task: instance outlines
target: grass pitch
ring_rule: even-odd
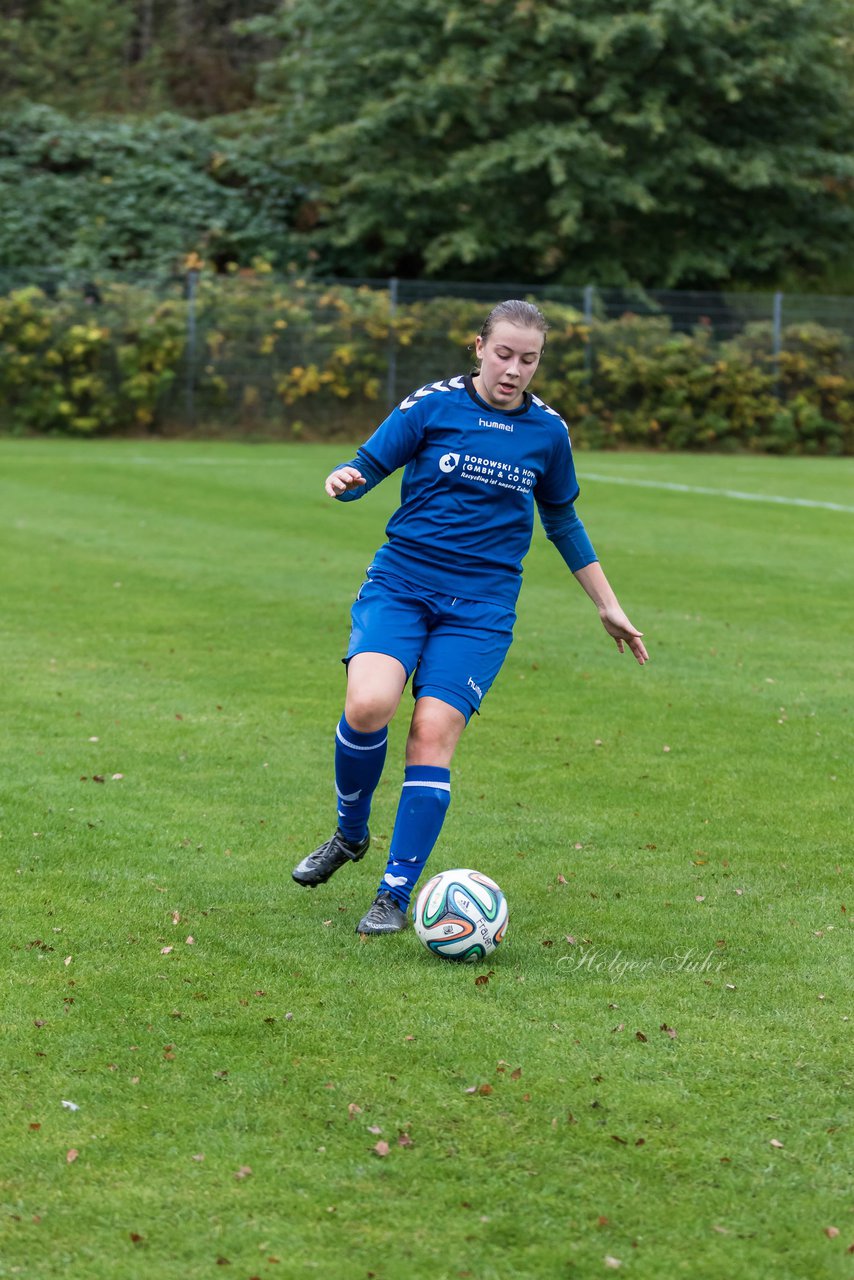
[[[540,530],[527,563],[516,641],[500,678],[457,752],[452,806],[431,868],[471,864],[498,878],[511,902],[508,938],[489,966],[454,966],[429,957],[412,934],[360,942],[353,931],[382,871],[401,777],[406,706],[393,726],[386,775],[375,802],[372,856],[311,893],[290,882],[290,867],[333,829],[331,741],[340,710],[348,607],[398,493],[395,480],[348,508],[325,499],[320,480],[347,450],[322,446],[10,441],[0,443],[2,797],[0,851],[3,952],[0,1276],[97,1280],[330,1277],[433,1280],[625,1276],[733,1280],[850,1280],[854,1275],[851,824],[854,463],[841,461],[580,454],[581,512],[629,616],[644,629],[653,661],[643,670],[617,651]]]

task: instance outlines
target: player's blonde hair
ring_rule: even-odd
[[[489,313],[480,332],[481,340],[487,341],[496,324],[502,321],[507,321],[518,327],[539,330],[543,335],[543,346],[545,346],[546,336],[549,326],[542,312],[533,304],[517,299],[510,299],[497,304]]]

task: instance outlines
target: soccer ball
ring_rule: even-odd
[[[492,879],[474,869],[451,869],[433,876],[418,893],[413,909],[415,932],[426,948],[434,954],[456,961],[474,961],[486,958],[501,942],[505,935],[508,918],[507,901],[501,889]]]

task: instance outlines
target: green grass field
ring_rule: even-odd
[[[851,834],[854,461],[580,454],[581,512],[629,616],[644,629],[652,660],[644,670],[618,652],[540,529],[527,562],[516,640],[503,673],[457,752],[452,806],[431,868],[471,864],[498,878],[510,901],[509,937],[488,967],[457,966],[431,958],[412,934],[360,941],[353,928],[376,891],[397,802],[407,707],[393,724],[387,772],[374,806],[374,854],[312,893],[293,885],[289,869],[334,826],[330,751],[341,704],[348,607],[398,493],[395,481],[348,508],[322,496],[321,478],[347,452],[339,447],[165,443],[0,441],[2,802],[0,847],[3,956],[0,1276],[72,1280],[333,1277],[428,1280],[597,1277],[615,1271],[645,1280],[850,1280],[854,1275],[854,1095]]]

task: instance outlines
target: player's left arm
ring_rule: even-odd
[[[622,608],[599,562],[595,561],[574,571],[575,577],[597,608],[603,626],[616,643],[621,654],[627,645],[641,666],[648,661],[649,656],[642,638],[643,634],[631,622]]]
[[[574,507],[579,492],[568,433],[561,432],[556,435],[555,453],[536,494],[538,509],[547,536],[557,548],[575,577],[595,605],[605,630],[615,641],[620,654],[628,647],[642,666],[649,657],[640,632],[627,617],[599,562],[586,530]]]

